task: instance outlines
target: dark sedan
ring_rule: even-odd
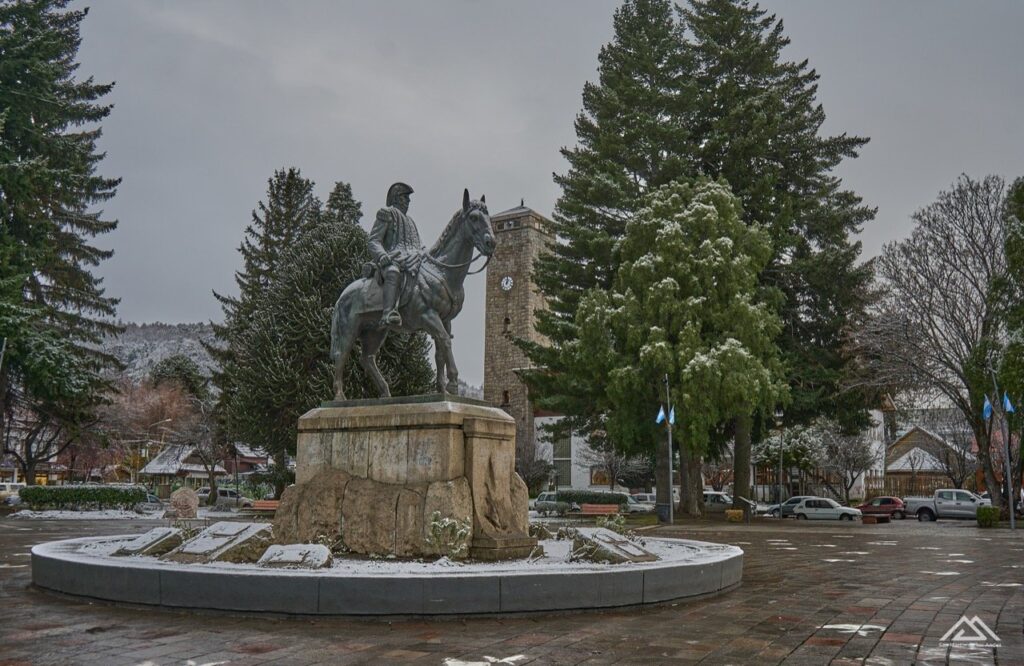
[[[905,505],[901,499],[896,497],[882,496],[884,497],[877,497],[867,502],[856,507],[861,511],[863,515],[887,515],[894,519],[903,519],[906,515]]]

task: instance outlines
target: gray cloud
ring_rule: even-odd
[[[475,197],[486,192],[492,213],[525,202],[548,215],[559,193],[550,176],[565,169],[558,148],[575,143],[573,126],[584,81],[596,79],[597,51],[610,37],[614,2],[607,0],[530,1],[511,3],[457,1],[297,2],[106,0],[94,3],[83,27],[82,74],[115,81],[114,111],[104,124],[102,174],[125,178],[117,197],[107,205],[107,215],[121,219],[120,229],[100,241],[117,253],[100,268],[110,294],[121,297],[120,316],[129,321],[194,321],[220,318],[211,290],[232,293],[242,232],[274,169],[294,165],[315,181],[323,198],[335,180],[350,181],[368,216],[381,205],[389,183],[404,179],[416,189],[411,210],[425,239],[435,238],[469,187]],[[819,97],[829,118],[825,130],[871,136],[861,158],[844,166],[840,175],[880,213],[862,235],[866,257],[909,232],[911,214],[961,173],[1024,175],[1024,91],[1019,70],[1024,50],[1016,30],[1024,21],[1024,3],[888,2],[829,3],[780,0],[762,3],[785,20],[792,59],[808,58],[822,76]],[[466,310],[455,322],[456,350],[465,379],[482,384],[483,279],[468,281]]]

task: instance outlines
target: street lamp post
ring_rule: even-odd
[[[666,414],[665,422],[668,435],[668,500],[669,504],[668,517],[668,525],[674,525],[674,490],[673,465],[672,419]],[[672,406],[670,397],[669,378],[668,374],[666,373],[663,381],[665,386],[666,402],[670,415],[672,412]]]
[[[782,409],[778,408],[775,412],[775,424],[779,432],[779,461],[778,472],[777,495],[777,504],[779,504],[779,513],[781,518],[782,489],[783,469],[783,460],[784,444],[781,429],[784,414]]]

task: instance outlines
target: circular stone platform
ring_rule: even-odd
[[[110,553],[133,536],[72,539],[36,545],[32,550],[32,576],[35,586],[61,593],[100,600],[174,608],[312,615],[352,615],[356,616],[500,614],[598,609],[653,604],[719,593],[737,586],[741,581],[743,553],[738,547],[677,539],[646,539],[648,548],[663,558],[656,562],[609,565],[577,562],[434,563],[379,560],[350,562],[339,559],[333,567],[312,571],[264,569],[249,564],[178,564],[145,557],[114,557]],[[561,542],[543,542],[548,549]]]

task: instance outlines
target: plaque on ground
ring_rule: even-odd
[[[182,529],[167,527],[157,527],[137,536],[120,547],[114,554],[120,556],[141,555],[158,556],[164,554],[181,545],[183,538]]]
[[[164,556],[164,559],[183,563],[220,561],[233,562],[256,562],[270,544],[272,539],[272,526],[268,523],[254,523],[221,521],[205,529],[198,535]]]
[[[659,558],[625,537],[610,530],[600,528],[592,531],[581,531],[575,536],[573,544],[574,555],[578,558],[597,562],[609,562],[613,563],[657,561]]]
[[[329,550],[326,546],[318,544],[293,544],[289,545],[271,545],[257,563],[259,567],[272,568],[286,568],[319,569],[330,565],[332,558]]]

